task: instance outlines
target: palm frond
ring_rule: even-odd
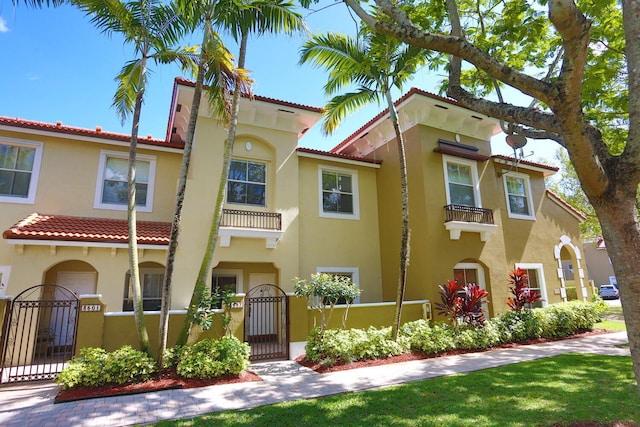
[[[144,73],[142,60],[133,60],[127,62],[122,68],[120,72],[116,77],[117,87],[112,104],[121,120],[123,124],[134,109],[136,94],[144,88],[144,81],[146,77]]]
[[[382,94],[378,91],[362,87],[355,92],[351,92],[333,97],[324,108],[323,115],[322,129],[325,134],[329,134],[333,132],[348,115],[356,111],[362,107],[375,101],[380,103]]]

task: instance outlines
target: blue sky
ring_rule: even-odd
[[[14,8],[11,0],[0,0],[0,115],[53,123],[59,121],[67,125],[89,128],[100,126],[106,131],[130,133],[130,121],[123,126],[111,105],[116,86],[114,78],[124,63],[133,58],[131,51],[117,34],[109,37],[96,30],[82,13],[69,6],[55,8],[31,9],[21,4]],[[327,77],[325,73],[308,65],[298,65],[300,47],[306,37],[302,35],[291,38],[280,35],[249,39],[247,65],[254,80],[254,92],[260,95],[297,103],[321,107],[327,102],[322,89]],[[140,135],[150,135],[164,139],[174,78],[182,75],[178,67],[164,66],[153,66],[141,118]],[[329,150],[360,127],[384,107],[373,105],[350,117],[331,137],[322,136],[318,124],[301,139],[300,146]],[[334,31],[348,33],[355,32],[355,25],[342,2],[315,13],[303,11],[311,32]],[[405,87],[405,91],[414,86],[436,93],[440,77],[427,70],[417,72],[413,82]],[[537,162],[541,157],[551,161],[557,145],[549,142],[540,144],[536,141],[525,147],[525,154],[536,151],[529,159]],[[492,145],[495,153],[512,154],[501,136],[496,136]],[[231,52],[237,52],[235,45],[227,38]],[[186,41],[197,44],[199,37]]]

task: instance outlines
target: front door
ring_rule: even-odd
[[[69,322],[69,312],[59,308],[54,308],[51,313],[50,326],[53,333],[55,347],[64,352],[70,351],[75,337],[75,322]],[[77,296],[84,294],[96,294],[96,272],[82,272],[62,271],[57,274],[56,286],[61,286],[73,292]],[[62,288],[57,288],[55,294],[55,300],[62,299]]]

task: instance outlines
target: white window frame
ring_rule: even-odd
[[[99,209],[118,210],[127,211],[127,204],[102,203],[103,193],[103,187],[105,170],[108,158],[115,158],[128,159],[128,153],[116,151],[101,150],[96,183],[96,188],[94,202],[94,208]],[[149,178],[147,184],[147,196],[145,205],[135,205],[138,212],[152,212],[153,208],[154,188],[157,157],[152,155],[137,154],[136,160],[149,162]]]
[[[318,189],[319,211],[319,216],[325,218],[330,218],[356,220],[360,220],[359,211],[359,193],[358,172],[355,170],[336,167],[331,167],[324,165],[318,165]],[[352,182],[353,212],[351,213],[345,213],[325,212],[323,208],[323,183],[322,178],[323,172],[335,173],[345,175],[350,175]]]
[[[464,165],[470,167],[473,181],[473,186],[475,201],[475,207],[482,208],[482,204],[480,191],[478,170],[476,161],[451,156],[443,155],[443,169],[445,185],[446,197],[448,205],[452,204],[450,193],[450,184],[448,174],[448,169],[447,167],[448,163],[454,163]]]
[[[35,202],[39,176],[41,166],[43,147],[43,143],[35,141],[29,141],[2,137],[0,140],[0,144],[14,146],[25,146],[35,148],[35,152],[29,185],[29,189],[27,197],[11,196],[0,195],[0,202],[24,204],[34,204]]]
[[[354,284],[360,289],[359,282],[360,284],[359,277],[359,267],[316,267],[316,273],[321,274],[319,273],[338,274],[343,273],[347,273],[351,274],[352,282]],[[360,295],[354,299],[353,304],[360,304]]]
[[[516,263],[514,268],[520,268],[526,270],[536,270],[537,272],[538,280],[540,288],[540,292],[542,299],[542,307],[546,307],[548,304],[548,294],[544,274],[544,269],[542,263]]]
[[[533,206],[531,186],[530,185],[530,175],[514,172],[508,172],[503,175],[503,183],[505,194],[505,199],[509,218],[531,220],[535,220],[535,214]],[[509,201],[509,194],[507,182],[507,177],[522,179],[524,182],[525,195],[527,203],[528,209],[530,213],[529,215],[518,214],[511,211],[511,205]]]
[[[230,275],[228,276],[234,275],[236,278],[236,294],[244,294],[243,277],[243,269],[225,269],[213,268],[212,271],[212,277],[215,275]]]
[[[243,206],[259,208],[263,208],[267,207],[268,201],[269,170],[269,166],[268,162],[263,160],[257,159],[250,159],[233,157],[230,161],[238,161],[250,163],[260,164],[264,165],[265,169],[265,179],[264,183],[248,181],[243,181],[233,180],[231,181],[238,182],[242,182],[248,184],[259,184],[264,185],[264,204],[258,204],[229,201],[229,193],[228,188],[230,179],[228,174],[225,185],[227,186],[227,189],[225,203],[229,205]]]
[[[484,268],[481,264],[477,263],[457,263],[451,271],[457,269],[476,270],[477,279],[478,279],[476,284],[483,290],[487,291],[486,285]],[[485,301],[482,305],[485,311],[487,320],[489,317],[489,312],[488,301]]]
[[[11,269],[11,266],[0,266],[0,296],[4,296],[7,288],[8,286]]]
[[[140,267],[139,270],[139,275],[141,290],[143,294],[142,296],[143,304],[145,300],[158,300],[162,301],[162,283],[160,290],[160,297],[145,297],[144,292],[144,275],[164,275],[165,269],[162,267]],[[123,312],[130,312],[135,310],[135,308],[130,311],[124,311],[124,304],[126,300],[133,299],[133,294],[131,298],[127,298],[123,296]],[[126,282],[126,276],[131,273],[128,271],[125,275],[125,291],[127,287],[132,285]],[[146,312],[156,312],[160,310],[143,310]]]

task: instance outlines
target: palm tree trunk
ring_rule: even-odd
[[[406,279],[409,262],[410,242],[409,215],[409,198],[407,172],[405,149],[403,136],[399,126],[398,117],[391,95],[390,91],[386,89],[385,96],[387,100],[390,117],[396,136],[398,151],[400,170],[401,193],[402,216],[400,258],[400,265],[396,299],[396,303],[392,328],[392,339],[397,340],[401,320],[402,308],[406,286]]]
[[[177,248],[185,194],[191,157],[191,154],[203,88],[203,83],[205,75],[205,52],[201,52],[198,64],[198,70],[184,148],[178,187],[176,195],[176,199],[166,263],[162,292],[162,299],[159,329],[159,348],[157,361],[160,367],[163,367],[163,355],[167,347],[167,343],[169,319],[169,312],[171,305],[172,282],[173,276],[175,256]],[[206,31],[203,37],[203,47],[206,42]]]
[[[237,127],[239,111],[240,89],[240,77],[236,77],[236,83],[232,100],[232,111],[227,138],[225,142],[223,158],[223,165],[220,177],[218,191],[210,230],[207,245],[196,282],[185,320],[177,341],[176,345],[182,345],[186,344],[189,334],[194,316],[201,301],[207,289],[207,281],[211,268],[214,251],[218,240],[220,222],[222,215],[226,194],[227,182]],[[246,59],[246,49],[248,37],[245,32],[241,38],[238,68],[244,68],[244,64]]]
[[[128,229],[128,242],[130,277],[130,282],[133,292],[133,306],[136,329],[141,350],[147,354],[152,355],[147,328],[145,322],[143,310],[143,304],[138,262],[136,203],[136,189],[135,185],[136,171],[137,143],[138,130],[141,110],[144,92],[144,75],[146,71],[146,59],[143,59],[142,64],[143,82],[139,91],[137,92],[133,117],[131,139],[128,163],[128,207],[127,211]]]

